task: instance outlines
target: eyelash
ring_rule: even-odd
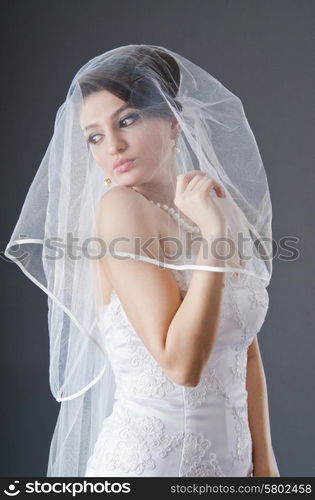
[[[130,118],[135,117],[131,124],[133,124],[139,117],[140,116],[139,113],[135,113],[135,112],[128,115],[120,120],[119,123],[120,124],[126,120],[127,120]],[[97,142],[93,142],[94,137],[95,137],[102,134],[92,134],[88,137],[87,142],[92,144],[95,145],[97,144]],[[123,128],[125,128],[124,126]]]

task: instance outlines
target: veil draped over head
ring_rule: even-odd
[[[102,318],[108,308],[103,292],[104,274],[102,260],[108,253],[120,260],[138,259],[163,268],[230,272],[238,281],[249,275],[263,286],[268,287],[272,272],[271,220],[272,210],[266,175],[256,142],[245,115],[241,101],[210,74],[185,58],[165,48],[152,45],[128,45],[111,50],[92,59],[79,70],[73,80],[65,100],[57,112],[53,136],[28,192],[19,218],[5,252],[48,297],[48,321],[50,340],[50,385],[52,393],[61,406],[50,449],[47,476],[82,476],[105,417],[111,413],[115,392],[115,381],[102,330]],[[207,207],[190,217],[185,212],[185,205],[175,201],[176,190],[187,187],[183,175],[195,170],[203,172],[225,191],[226,197],[221,197],[217,189],[209,189]],[[144,245],[142,239],[130,238],[119,226],[123,218],[132,224],[142,202],[143,220],[160,221],[163,228],[163,242]],[[215,245],[210,235],[217,236],[216,223],[221,216],[225,218],[227,238]],[[124,209],[119,214],[110,209],[117,203],[121,195],[125,196]],[[103,233],[112,235],[115,241],[109,247],[102,238]],[[200,220],[208,229],[206,241],[201,236]],[[206,256],[199,260],[199,248],[205,248]],[[119,166],[114,163],[125,159],[133,160]]]

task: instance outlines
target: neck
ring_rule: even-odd
[[[162,171],[158,173],[160,174],[158,178],[154,178],[148,181],[138,185],[132,186],[132,189],[143,195],[145,197],[150,200],[164,204],[171,208],[176,208],[174,202],[176,182],[177,176],[176,169],[176,165],[172,165],[167,168],[167,175],[162,176]],[[171,178],[169,173],[171,172]]]

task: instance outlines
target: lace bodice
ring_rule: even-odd
[[[155,475],[164,462],[167,468],[167,455],[180,456],[174,475],[187,476],[201,476],[250,475],[252,469],[251,454],[251,439],[248,421],[246,384],[247,350],[263,324],[268,307],[268,293],[262,282],[248,275],[227,273],[223,292],[220,324],[215,345],[201,377],[200,383],[195,387],[184,387],[173,382],[165,373],[147,349],[131,325],[115,292],[112,293],[110,305],[104,308],[103,323],[104,338],[116,381],[116,402],[112,413],[104,422],[104,427],[89,463],[89,474],[93,475],[98,470],[116,475]],[[185,297],[192,271],[173,270],[181,295]],[[106,442],[105,435],[111,437]],[[108,452],[104,452],[107,442]],[[102,465],[100,469],[100,455]]]

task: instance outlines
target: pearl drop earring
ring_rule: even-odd
[[[178,136],[176,136],[176,138],[174,140],[174,148],[175,152],[180,152],[180,148],[179,148],[177,143],[178,141]]]

